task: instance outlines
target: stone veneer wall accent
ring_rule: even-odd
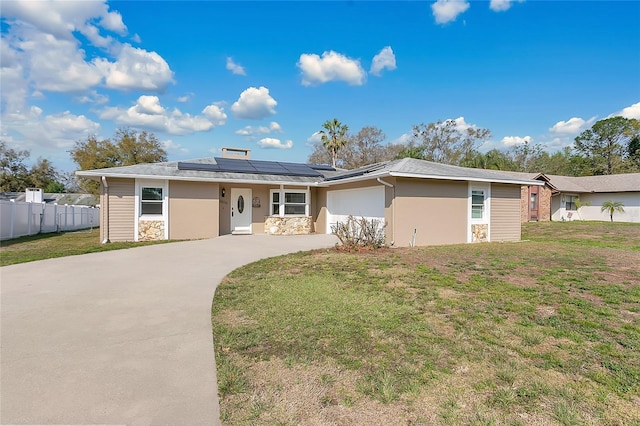
[[[150,241],[163,240],[165,235],[164,230],[164,221],[160,220],[140,220],[138,224],[138,241]]]
[[[471,224],[472,238],[472,242],[488,242],[488,224]]]
[[[312,233],[312,219],[310,216],[294,217],[267,216],[265,220],[265,233],[272,235],[304,235]]]

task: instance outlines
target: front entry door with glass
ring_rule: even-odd
[[[231,228],[232,234],[252,234],[252,229],[251,225],[252,223],[252,193],[251,189],[245,189],[231,188]]]

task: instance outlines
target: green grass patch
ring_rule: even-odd
[[[525,243],[483,244],[348,253],[326,250],[267,259],[233,271],[217,288],[212,314],[222,412],[226,423],[291,424],[322,422],[361,424],[373,423],[440,424],[639,424],[640,420],[640,289],[640,254],[635,247],[640,239],[640,225],[587,223],[527,223],[524,230]]]
[[[0,242],[0,266],[4,266],[46,259],[129,248],[169,242],[168,240],[149,242],[114,242],[103,245],[100,240],[100,232],[98,228],[73,232],[40,234],[13,239]]]

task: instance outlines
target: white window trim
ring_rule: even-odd
[[[310,202],[310,192],[307,188],[306,190],[300,189],[290,189],[281,187],[280,189],[271,189],[269,197],[269,212],[271,216],[285,217],[305,217],[309,216]],[[301,193],[305,194],[305,214],[303,215],[298,214],[292,215],[285,215],[285,193]],[[271,211],[273,204],[273,193],[279,193],[279,210],[277,214]]]
[[[169,186],[167,180],[159,180],[137,179],[135,180],[134,213],[135,218],[134,225],[134,241],[138,241],[139,225],[139,221],[164,221],[164,238],[169,239],[169,220],[168,222],[169,214],[168,209],[169,201]],[[163,214],[161,215],[141,215],[141,191],[143,187],[151,187],[162,188],[163,194],[162,208]]]
[[[472,238],[471,225],[478,224],[488,224],[487,240],[491,241],[490,211],[491,205],[491,186],[488,184],[477,182],[469,182],[468,191],[468,203],[467,216],[468,220],[467,229],[467,241],[472,243]],[[472,191],[484,191],[484,199],[483,218],[477,219],[472,218]]]

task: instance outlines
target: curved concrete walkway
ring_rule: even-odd
[[[202,425],[219,424],[219,411],[210,315],[214,290],[221,279],[232,270],[255,260],[291,252],[333,246],[337,240],[330,235],[288,236],[225,236],[214,239],[167,244],[48,260],[0,268],[1,298],[0,423],[5,424],[67,424]]]

